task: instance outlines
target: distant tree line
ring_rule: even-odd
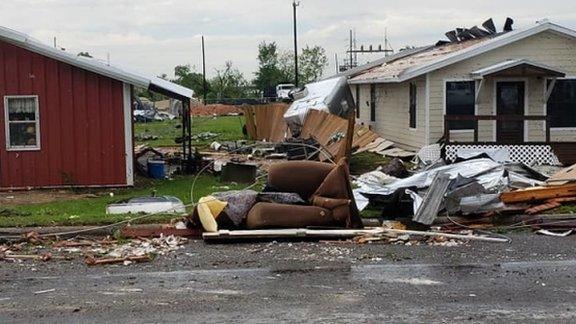
[[[275,96],[275,89],[278,84],[294,83],[294,57],[292,52],[285,50],[280,50],[275,42],[261,42],[258,49],[258,69],[255,73],[253,80],[248,81],[244,75],[233,65],[232,61],[226,61],[223,67],[215,69],[215,75],[207,81],[206,96],[209,102],[227,99],[269,97]],[[328,65],[328,60],[324,49],[319,46],[305,46],[299,55],[299,77],[301,85],[319,80],[322,76],[324,68]],[[177,65],[174,71],[175,78],[170,81],[194,90],[196,98],[204,98],[203,75],[190,65]],[[141,93],[145,96],[150,97],[145,93]],[[161,76],[166,79],[166,75]]]

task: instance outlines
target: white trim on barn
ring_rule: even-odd
[[[132,86],[127,83],[123,83],[123,104],[124,120],[125,152],[126,174],[126,184],[130,186],[134,185],[134,161],[133,156],[134,152],[133,147],[132,110],[131,98],[132,94]]]

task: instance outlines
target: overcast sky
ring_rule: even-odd
[[[59,45],[71,52],[87,51],[104,60],[109,52],[112,62],[156,75],[164,73],[171,75],[176,64],[189,64],[201,71],[200,35],[205,35],[207,47],[207,70],[210,75],[229,59],[251,80],[257,65],[257,44],[262,41],[275,41],[283,48],[292,49],[292,0],[0,0],[0,24],[29,34],[50,45],[55,35]],[[576,29],[576,14],[574,0],[514,0],[502,1],[404,0],[400,1],[370,0],[301,0],[299,8],[299,45],[322,45],[328,54],[330,65],[326,73],[334,71],[334,55],[344,56],[348,40],[348,30],[355,28],[359,46],[382,43],[386,27],[392,46],[396,49],[408,45],[429,45],[442,38],[445,32],[456,27],[479,25],[487,18],[493,17],[499,29],[508,15],[516,19],[515,27],[528,27],[543,18]],[[361,63],[373,58],[360,56]]]

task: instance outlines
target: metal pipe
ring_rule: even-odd
[[[202,36],[202,54],[203,78],[203,101],[204,105],[206,105],[207,97],[207,91],[206,72],[206,68],[205,51],[205,47],[204,36]]]
[[[299,6],[299,2],[295,0],[293,2],[293,17],[294,39],[294,56],[295,78],[295,86],[298,87],[299,83],[298,59],[298,55],[297,34],[297,6]]]

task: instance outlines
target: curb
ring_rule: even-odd
[[[32,232],[36,232],[41,235],[50,234],[73,232],[78,231],[83,231],[80,235],[91,236],[105,236],[113,234],[119,226],[112,226],[104,228],[97,226],[57,226],[55,227],[20,227],[0,228],[0,236],[17,236],[25,234]]]

